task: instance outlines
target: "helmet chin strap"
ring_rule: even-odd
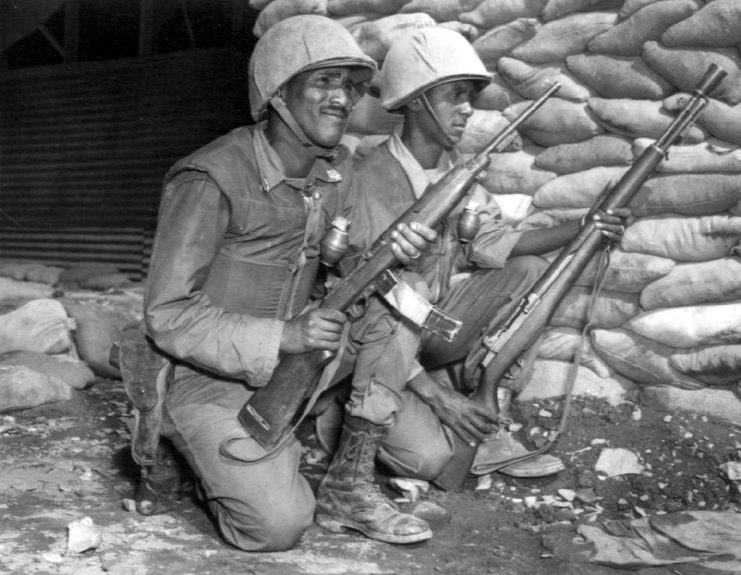
[[[339,145],[329,148],[318,145],[312,142],[290,112],[287,107],[283,99],[279,94],[270,99],[271,105],[305,148],[313,155],[317,158],[329,161],[334,160],[338,152]]]
[[[424,92],[419,96],[424,108],[432,120],[433,124],[447,146],[448,149],[454,148],[456,143],[445,129],[433,109],[425,93]]]

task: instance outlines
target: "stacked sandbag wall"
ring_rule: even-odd
[[[707,398],[716,394],[716,405],[741,404],[734,394],[741,380],[741,125],[741,0],[378,0],[251,0],[251,6],[261,11],[254,30],[258,36],[278,20],[297,13],[322,14],[343,22],[366,52],[382,65],[390,41],[414,27],[444,25],[460,31],[472,44],[492,74],[493,83],[476,98],[475,111],[460,147],[463,153],[472,153],[557,80],[562,86],[558,94],[521,127],[519,141],[505,153],[496,156],[481,183],[498,196],[507,220],[528,229],[580,218],[602,192],[621,177],[640,153],[663,132],[711,63],[719,64],[728,74],[699,119],[637,194],[631,205],[637,219],[611,254],[607,274],[594,306],[589,339],[581,362],[602,377],[625,377],[668,408],[682,406],[717,413]],[[592,264],[560,307],[540,343],[538,355],[544,363],[571,361],[584,325],[597,266]],[[379,142],[401,118],[381,110],[378,100],[366,94],[355,109],[346,141],[359,155]],[[667,389],[688,395],[666,394]]]

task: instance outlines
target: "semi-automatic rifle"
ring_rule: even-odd
[[[497,393],[500,381],[515,362],[536,340],[547,325],[555,309],[603,242],[602,234],[595,226],[592,216],[597,212],[628,206],[630,201],[666,155],[668,150],[695,121],[707,103],[708,96],[726,76],[726,72],[713,64],[708,69],[687,104],[655,143],[648,147],[614,186],[606,190],[591,208],[583,225],[577,234],[564,248],[537,280],[503,324],[485,335],[482,342],[486,350],[479,365],[483,374],[471,399],[498,412]],[[454,455],[443,472],[434,482],[444,489],[457,490],[461,488],[470,470],[475,457],[477,446],[468,444],[456,435]],[[512,463],[526,459],[526,455],[512,459]]]
[[[428,188],[416,202],[377,238],[356,267],[333,287],[320,303],[320,307],[348,311],[363,295],[373,293],[386,272],[400,263],[391,250],[391,233],[401,224],[421,223],[431,228],[438,226],[467,194],[479,175],[491,163],[490,154],[509,144],[510,139],[518,128],[561,87],[554,84],[487,144],[483,150],[470,159],[453,168],[440,180]],[[299,354],[286,354],[281,357],[267,384],[257,390],[239,412],[239,421],[261,446],[269,451],[279,444],[286,433],[296,425],[301,415],[300,409],[316,390],[324,369],[335,355],[327,350],[314,350]],[[453,324],[439,325],[437,333],[451,340],[461,325],[456,320]]]

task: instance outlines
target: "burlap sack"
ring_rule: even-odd
[[[492,74],[492,82],[482,90],[475,95],[473,101],[473,107],[482,110],[497,110],[501,111],[513,104],[524,100],[517,92],[516,92],[497,74]]]
[[[538,358],[564,361],[569,362],[573,361],[580,342],[583,346],[580,365],[587,367],[603,378],[608,377],[614,372],[594,351],[589,337],[582,339],[581,331],[571,328],[547,328],[540,339],[537,354]]]
[[[621,21],[626,19],[636,12],[644,7],[657,2],[661,2],[666,0],[624,0],[623,4],[618,11],[618,16]]]
[[[643,312],[626,323],[625,327],[643,336],[674,348],[686,348],[717,344],[741,344],[741,302],[665,308]]]
[[[64,269],[65,268],[54,266],[39,265],[37,266],[33,266],[29,268],[24,277],[24,281],[36,282],[50,285],[54,285],[59,282],[59,278]]]
[[[517,229],[521,230],[538,229],[548,228],[568,222],[579,220],[588,210],[584,208],[574,209],[565,209],[561,208],[544,210],[534,207],[533,211],[518,225]]]
[[[697,390],[687,390],[666,386],[648,386],[642,389],[641,400],[657,409],[663,410],[667,413],[682,412],[699,415],[704,415],[716,421],[724,421],[736,425],[741,419],[741,401],[734,391],[728,389],[708,388]]]
[[[597,124],[587,110],[587,104],[565,100],[555,97],[549,100],[526,121],[520,127],[520,131],[536,144],[545,147],[588,140],[598,134],[603,133],[604,129]],[[504,110],[503,114],[509,121],[513,121],[529,104],[529,102],[520,102],[513,105]]]
[[[43,374],[22,365],[0,365],[0,413],[6,413],[18,410],[32,408],[40,405],[71,399],[74,389],[60,379]]]
[[[399,11],[399,13],[411,13],[420,12],[428,14],[438,22],[443,22],[457,20],[459,16],[463,11],[460,0],[411,0],[404,4]]]
[[[599,196],[621,178],[628,169],[627,167],[617,166],[601,166],[579,172],[562,175],[542,185],[536,192],[533,199],[533,205],[539,208],[589,208],[594,204]]]
[[[478,182],[490,192],[496,194],[522,194],[533,195],[540,186],[556,177],[555,173],[534,167],[534,159],[541,149],[531,146],[519,151],[492,155],[492,160],[483,177]]]
[[[509,125],[509,119],[501,112],[494,110],[474,110],[468,121],[465,132],[457,146],[458,150],[464,153],[479,153],[498,133]],[[522,148],[522,141],[519,135],[515,133],[511,143],[506,149],[509,151],[514,151]]]
[[[477,38],[473,43],[473,47],[485,65],[489,70],[496,70],[499,59],[507,54],[516,46],[534,36],[540,25],[539,20],[535,18],[519,18],[506,24],[495,27]]]
[[[481,35],[481,31],[476,27],[470,24],[463,23],[456,20],[451,20],[453,21],[441,22],[437,25],[441,27],[452,29],[466,38],[469,42],[473,42]]]
[[[541,96],[547,89],[557,82],[562,85],[557,94],[559,98],[580,102],[586,101],[596,94],[577,79],[561,64],[532,65],[513,58],[503,57],[499,60],[497,67],[498,72],[505,80],[518,94],[527,99],[534,100]]]
[[[705,142],[697,144],[672,146],[667,157],[662,160],[656,169],[658,172],[675,173],[691,172],[698,173],[728,172],[733,173],[741,173],[741,149],[736,145],[729,144],[720,140],[710,138]],[[633,153],[637,159],[655,140],[640,138],[633,142]],[[738,187],[741,188],[741,180]]]
[[[741,233],[741,217],[718,215],[698,217],[684,217],[669,214],[639,219],[626,230],[621,241],[622,248],[626,251],[647,253],[673,259],[682,262],[703,261],[725,257],[736,244]]]
[[[655,176],[646,181],[629,203],[634,216],[641,217],[671,213],[690,216],[709,216],[727,211],[741,198],[741,174],[722,174],[685,173],[673,175],[661,175]]]
[[[576,12],[607,11],[620,8],[625,0],[549,0],[541,13],[541,18],[546,22],[551,21]]]
[[[47,354],[59,354],[69,352],[72,346],[72,340],[71,331],[75,325],[70,319],[61,303],[55,299],[33,299],[14,310],[0,316],[0,354],[9,351],[35,351]]]
[[[633,139],[640,137],[659,138],[670,124],[674,117],[663,109],[661,102],[649,100],[591,98],[587,104],[588,108],[596,122],[606,130]],[[707,134],[695,124],[683,133],[684,142],[695,143],[703,141],[707,138]]]
[[[703,383],[676,370],[669,365],[669,358],[673,351],[672,348],[625,329],[603,330],[593,330],[591,335],[593,347],[597,355],[601,357],[614,370],[635,382],[646,385],[668,385],[686,389],[699,389],[704,387]]]
[[[698,48],[667,48],[656,42],[646,42],[643,47],[642,57],[651,68],[680,90],[691,91],[696,87],[711,64],[716,64],[725,70],[728,74],[717,88],[712,93],[713,98],[732,104],[738,104],[741,100],[741,57],[737,49],[729,48],[702,49]]]
[[[727,257],[702,262],[678,264],[671,272],[646,286],[640,297],[641,308],[647,310],[669,307],[686,306],[713,303],[722,303],[741,299],[741,262],[738,258]]]
[[[78,285],[82,282],[92,277],[102,275],[119,273],[119,270],[115,265],[102,263],[80,263],[66,269],[59,274],[59,283],[69,285]]]
[[[700,125],[711,134],[721,140],[736,145],[741,145],[741,105],[732,106],[726,103],[713,99],[709,99],[698,120]],[[685,107],[689,97],[685,94],[677,94],[664,100],[663,107],[669,111],[678,111]]]
[[[696,11],[701,4],[696,0],[666,0],[661,2],[650,4],[640,9],[610,29],[590,40],[587,46],[589,51],[600,54],[607,54],[619,56],[640,56],[642,47],[645,42],[651,40],[658,40],[663,32],[672,25],[688,17]]]
[[[486,29],[507,23],[518,18],[538,17],[547,0],[483,0],[476,5],[474,9],[461,13],[458,19],[462,22]]]
[[[633,162],[633,157],[630,141],[623,137],[611,134],[600,134],[588,140],[576,143],[553,146],[544,150],[536,156],[534,163],[536,167],[562,174],[578,172],[601,166],[626,166]]]
[[[395,38],[406,34],[412,29],[436,25],[435,20],[427,14],[419,13],[412,14],[395,14],[359,24],[350,30],[351,34],[364,52],[379,63],[383,61],[389,48]]]
[[[684,374],[697,379],[709,385],[727,385],[741,382],[741,345],[719,345],[717,346],[708,346],[683,350],[678,350],[671,355],[669,359],[670,366]]]
[[[674,25],[664,32],[661,38],[663,44],[670,47],[692,46],[715,47],[731,46],[738,45],[741,37],[741,3],[736,0],[714,0],[705,5],[696,13],[685,20]]]
[[[638,294],[628,294],[606,290],[601,290],[595,300],[590,324],[595,328],[609,329],[619,327],[639,312]],[[592,297],[592,288],[573,287],[563,299],[554,312],[549,325],[553,327],[569,327],[581,330],[586,324]]]
[[[409,0],[327,0],[326,5],[328,15],[335,17],[347,16],[360,13],[383,14],[392,14],[400,10]]]
[[[676,265],[674,261],[670,259],[636,252],[626,252],[619,248],[615,248],[610,251],[609,264],[602,280],[602,288],[612,291],[641,294],[643,289],[659,279],[669,274]],[[573,285],[585,287],[593,287],[598,269],[601,264],[599,257],[593,257]]]
[[[81,390],[90,387],[96,380],[96,376],[84,362],[67,356],[53,355],[30,351],[11,351],[0,354],[0,365],[24,366],[35,371],[61,380],[74,389]]]
[[[674,88],[660,76],[654,72],[638,57],[632,58],[585,53],[566,57],[566,66],[576,79],[593,90],[602,97],[609,98],[656,99],[663,98],[674,92]]]
[[[272,0],[269,4],[262,9],[259,14],[253,28],[253,34],[258,38],[267,31],[270,27],[283,20],[291,16],[303,14],[328,15],[327,8],[327,0]]]
[[[39,298],[49,298],[54,294],[54,289],[49,285],[42,283],[15,280],[7,277],[0,277],[0,302],[31,300]]]
[[[95,374],[101,377],[116,379],[120,379],[120,371],[109,362],[110,353],[113,342],[120,338],[121,332],[114,320],[109,314],[95,307],[76,302],[65,302],[64,306],[71,317],[75,320],[76,326],[74,333],[74,341],[79,357],[86,362]]]
[[[536,33],[534,37],[513,49],[511,53],[512,57],[531,63],[545,63],[562,61],[566,56],[583,52],[589,41],[599,34],[611,28],[617,20],[617,15],[613,12],[589,12],[569,15],[557,20],[545,23]]]

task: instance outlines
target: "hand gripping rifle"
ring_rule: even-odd
[[[500,328],[484,337],[483,344],[487,349],[480,365],[484,374],[471,399],[484,405],[497,407],[497,393],[500,380],[515,362],[536,340],[548,323],[555,309],[598,249],[603,239],[591,218],[597,211],[625,207],[666,155],[669,147],[693,124],[707,103],[708,94],[726,77],[726,72],[713,64],[708,69],[689,102],[655,143],[646,149],[614,187],[606,191],[590,210],[585,224],[571,242],[563,248],[556,258],[536,281],[530,291],[520,302]],[[462,486],[474,460],[477,446],[471,446],[456,436],[454,456],[435,482],[444,489],[459,490]],[[520,461],[541,452],[540,450],[511,461]]]
[[[501,132],[479,153],[467,161],[451,169],[441,180],[434,184],[372,244],[355,269],[342,279],[322,300],[320,307],[348,311],[362,295],[371,293],[380,287],[378,282],[389,281],[385,272],[399,263],[391,249],[391,232],[403,223],[408,225],[415,221],[433,228],[439,225],[466,195],[478,176],[490,163],[490,154],[506,144],[517,129],[561,87],[556,83]],[[282,355],[266,386],[258,389],[240,411],[238,420],[263,448],[270,450],[277,446],[287,431],[299,423],[301,415],[299,410],[317,388],[323,370],[335,355],[327,350],[313,350],[305,353]],[[443,317],[436,332],[452,341],[460,326],[456,319]]]

